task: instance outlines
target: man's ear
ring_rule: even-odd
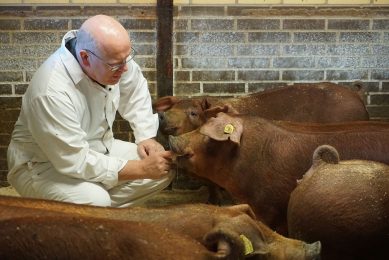
[[[79,53],[79,55],[81,59],[79,62],[83,63],[81,64],[85,66],[90,66],[89,56],[90,58],[90,56],[87,51],[83,50],[82,49]]]

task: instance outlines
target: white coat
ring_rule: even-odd
[[[92,80],[83,72],[77,61],[64,44],[76,35],[76,31],[70,31],[63,38],[61,47],[44,62],[34,75],[26,92],[23,97],[21,111],[13,132],[7,155],[9,170],[9,178],[21,166],[28,165],[30,169],[35,167],[38,171],[53,167],[59,173],[74,178],[100,183],[109,188],[118,184],[118,173],[127,162],[122,158],[109,156],[114,139],[112,128],[117,110],[124,119],[129,121],[130,125],[134,132],[136,143],[149,138],[155,137],[158,129],[158,116],[152,112],[151,99],[146,80],[143,76],[139,66],[132,60],[128,65],[128,71],[123,74],[120,81],[116,84],[103,87]]]

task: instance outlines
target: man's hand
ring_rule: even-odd
[[[170,151],[165,151],[161,152],[156,152],[152,154],[141,160],[142,164],[142,172],[143,170],[145,176],[149,176],[147,177],[153,179],[158,179],[166,176],[169,172],[172,166],[172,159],[173,153]]]
[[[153,154],[154,153],[164,151],[164,149],[162,145],[155,140],[151,138],[152,139],[147,139],[140,142],[137,149],[140,157],[142,159]]]
[[[159,179],[168,175],[170,170],[172,166],[172,159],[174,155],[171,151],[162,151],[158,152],[154,152],[143,159],[139,160],[132,160],[128,161],[124,168],[119,172],[119,181],[125,180],[144,179]]]

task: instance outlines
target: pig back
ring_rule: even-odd
[[[296,188],[291,194],[288,207],[288,227],[290,236],[307,241],[321,240],[323,247],[323,259],[369,259],[387,259],[389,253],[385,248],[389,243],[389,167],[385,164],[372,161],[358,160],[339,161],[339,159],[330,161],[322,152],[323,158],[314,158],[312,167],[304,176]],[[321,151],[330,147],[322,146],[315,150],[316,156]]]
[[[211,252],[197,241],[189,237],[178,234],[167,229],[150,223],[104,219],[82,216],[64,214],[47,210],[1,206],[6,214],[1,214],[0,245],[0,259],[148,259],[152,260],[165,259],[221,259],[217,255]],[[13,216],[8,218],[4,215]]]
[[[260,116],[268,119],[289,121],[302,122],[324,123],[350,121],[358,121],[369,120],[369,116],[364,102],[359,92],[337,84],[328,82],[322,82],[320,83],[302,83],[252,94],[239,98],[229,100],[234,108],[241,113],[245,113]]]

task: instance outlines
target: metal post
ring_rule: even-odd
[[[169,95],[173,95],[173,39],[172,41],[173,33],[173,0],[158,0],[157,3],[157,62],[156,66],[157,72],[157,96],[160,97]]]

